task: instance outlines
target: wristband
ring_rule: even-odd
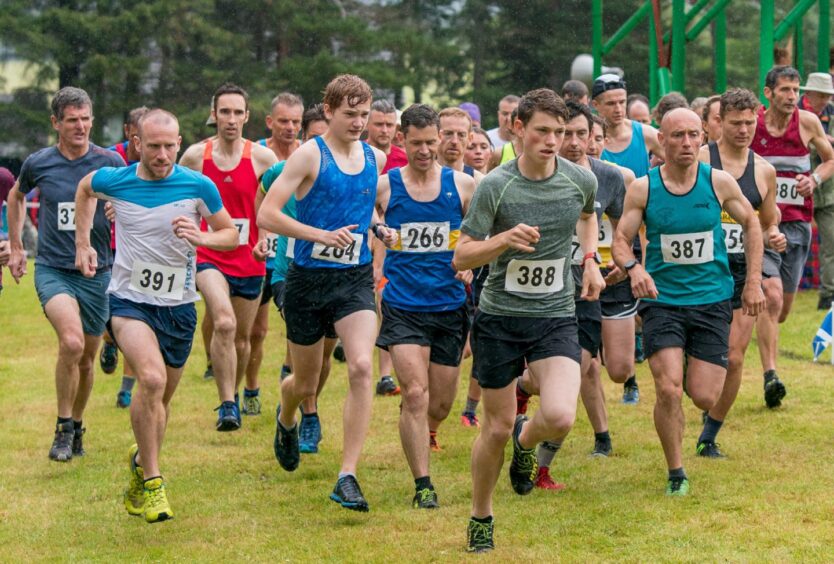
[[[598,252],[589,252],[584,255],[582,260],[582,264],[584,267],[585,262],[591,259],[598,265],[600,265],[602,261],[600,256]]]

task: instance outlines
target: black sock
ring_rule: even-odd
[[[57,416],[57,425],[61,426],[60,425],[72,422],[72,419],[70,418],[63,418],[59,416],[58,418]]]
[[[245,387],[244,388],[244,397],[247,398],[255,397],[259,396],[259,388],[258,388],[251,390]]]
[[[631,375],[624,383],[624,387],[628,387],[637,386],[636,375]]]
[[[685,479],[686,475],[683,467],[680,467],[676,469],[669,469],[668,474],[669,479]]]
[[[776,378],[776,371],[774,370],[766,370],[763,375],[765,382],[772,380],[775,376]]]
[[[479,523],[488,524],[492,522],[493,520],[493,516],[491,515],[483,518],[471,517],[472,520]]]
[[[73,422],[74,430],[77,432],[81,430],[82,428],[82,424],[83,422],[81,420],[77,421],[73,420]]]
[[[159,478],[161,478],[161,475],[157,475],[157,476],[146,478],[144,479],[144,483],[146,484],[150,481]]]
[[[704,442],[714,442],[717,435],[723,424],[723,422],[714,419],[708,415],[707,415],[702,432],[699,438],[699,443]]]
[[[126,391],[131,392],[134,386],[135,382],[135,377],[127,375],[123,376],[120,391]]]
[[[428,475],[415,479],[416,490],[420,490],[428,488],[432,490],[434,489],[429,476]]]
[[[609,431],[605,431],[598,433],[594,433],[595,439],[606,443],[610,443],[611,441]]]

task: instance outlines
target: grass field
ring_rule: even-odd
[[[441,427],[439,439],[444,451],[432,457],[432,474],[442,507],[432,513],[410,509],[413,484],[397,437],[397,398],[375,398],[371,431],[358,475],[372,510],[368,514],[349,513],[327,499],[340,464],[341,407],[346,388],[345,365],[337,363],[319,406],[325,435],[319,455],[305,455],[297,472],[281,471],[272,454],[274,409],[278,399],[277,376],[283,351],[282,322],[273,311],[262,378],[264,415],[245,419],[241,432],[222,434],[214,431],[215,384],[203,382],[204,354],[199,336],[175,400],[161,461],[176,519],[154,526],[127,515],[120,500],[127,481],[126,452],[133,440],[126,411],[113,406],[121,376],[98,375],[85,420],[87,456],[64,465],[47,460],[55,418],[53,375],[56,340],[40,310],[30,276],[18,287],[9,278],[0,300],[0,438],[0,561],[458,561],[463,560],[470,495],[469,454],[475,431],[461,427],[457,418],[465,395],[465,379],[450,419]],[[569,487],[559,495],[537,490],[523,498],[512,493],[505,469],[495,495],[496,549],[486,561],[820,561],[832,559],[833,518],[831,381],[834,367],[810,362],[810,340],[823,316],[815,310],[816,293],[800,294],[792,318],[784,325],[780,373],[789,390],[783,408],[771,412],[763,406],[758,351],[752,345],[740,397],[719,438],[728,460],[702,460],[693,455],[701,414],[686,401],[685,465],[694,491],[688,498],[671,499],[664,496],[665,466],[652,421],[653,391],[646,363],[637,370],[643,398],[637,407],[619,404],[621,389],[607,381],[606,390],[615,455],[608,459],[589,458],[594,438],[581,406],[576,426],[554,462],[553,473]]]

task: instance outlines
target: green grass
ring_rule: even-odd
[[[199,336],[176,396],[161,461],[176,519],[152,526],[126,514],[120,499],[127,481],[126,454],[132,439],[127,413],[113,406],[121,377],[99,373],[85,420],[87,456],[62,465],[47,460],[55,414],[53,372],[57,342],[39,307],[30,274],[18,288],[9,278],[0,300],[0,414],[0,560],[7,562],[56,560],[95,561],[462,561],[470,498],[469,455],[475,431],[461,427],[457,419],[465,394],[465,379],[450,418],[439,431],[443,452],[432,456],[432,475],[443,507],[437,512],[419,512],[410,508],[413,485],[397,436],[398,398],[375,398],[372,427],[358,474],[372,511],[356,515],[327,500],[340,464],[341,407],[346,388],[345,367],[337,362],[320,404],[325,436],[319,455],[306,455],[295,473],[281,471],[272,454],[274,410],[278,397],[277,376],[283,351],[283,324],[273,311],[262,378],[264,416],[245,419],[242,431],[226,434],[214,432],[215,384],[203,382],[204,354]],[[758,350],[751,345],[741,395],[718,439],[731,458],[724,461],[701,460],[693,455],[701,414],[686,400],[685,464],[694,490],[686,499],[665,498],[665,466],[652,421],[653,391],[646,363],[637,370],[643,398],[637,407],[618,404],[621,387],[605,382],[615,455],[605,461],[588,457],[594,439],[581,406],[577,424],[554,463],[553,473],[569,487],[561,494],[539,491],[523,498],[512,493],[504,470],[495,495],[496,549],[487,560],[641,561],[677,561],[830,560],[832,480],[830,364],[811,364],[809,342],[823,316],[815,311],[816,293],[800,294],[793,314],[783,329],[781,373],[789,391],[783,408],[770,412],[763,407]]]

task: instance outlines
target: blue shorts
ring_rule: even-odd
[[[240,297],[247,300],[257,300],[261,295],[264,276],[241,277],[229,276],[222,272],[216,265],[209,263],[199,263],[197,266],[197,273],[210,269],[216,270],[222,274],[229,285],[231,297]]]
[[[197,322],[196,308],[193,303],[189,303],[177,306],[161,306],[139,303],[124,299],[111,294],[109,297],[111,317],[121,317],[139,320],[149,326],[155,334],[165,364],[173,368],[179,368],[185,365],[190,353]],[[110,321],[108,321],[108,330],[114,335]]]
[[[111,275],[109,269],[99,270],[93,278],[87,278],[78,271],[69,269],[55,268],[41,264],[36,264],[34,280],[36,289],[42,308],[56,295],[65,294],[71,297],[78,303],[83,332],[88,335],[99,336],[103,334],[106,323],[109,317],[106,290],[109,284]]]

